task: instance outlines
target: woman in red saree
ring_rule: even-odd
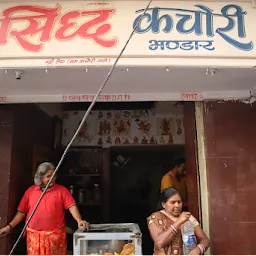
[[[161,204],[161,210],[152,214],[147,220],[148,224],[149,231],[152,239],[154,243],[154,255],[183,255],[183,245],[181,233],[181,227],[185,222],[190,221],[194,228],[194,232],[198,242],[196,248],[191,251],[189,255],[198,255],[203,254],[208,249],[209,245],[209,240],[196,219],[188,212],[182,212],[182,201],[178,191],[172,188],[166,188],[161,194],[160,202]]]
[[[27,255],[63,255],[67,254],[67,247],[65,221],[65,210],[68,210],[77,222],[79,228],[89,228],[89,223],[83,220],[77,207],[74,199],[68,190],[68,189],[61,185],[55,184],[56,177],[55,176],[41,201],[26,230],[27,242]],[[38,168],[34,178],[35,183],[36,184],[27,189],[20,202],[17,213],[9,224],[0,230],[0,235],[3,234],[8,233],[16,226],[26,218],[26,221],[30,217],[37,202],[53,174],[55,169],[54,164],[47,162],[41,164]]]

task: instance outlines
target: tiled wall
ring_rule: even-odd
[[[256,104],[252,105],[234,102],[227,102],[223,103],[205,103],[204,114],[204,119],[206,143],[206,147],[207,169],[209,181],[210,203],[210,223],[212,250],[212,254],[256,254],[256,247],[255,243],[256,239],[256,205],[255,201],[256,195]]]

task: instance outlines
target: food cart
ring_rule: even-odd
[[[73,235],[73,249],[74,255],[142,255],[142,235],[138,224],[130,223],[123,223],[119,224],[92,224],[87,232],[85,229],[78,229]]]

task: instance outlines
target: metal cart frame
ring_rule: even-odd
[[[89,230],[93,230],[95,231],[99,230],[103,230],[107,231],[102,233],[100,232],[86,232],[85,229],[78,229],[73,235],[73,254],[76,255],[80,255],[81,253],[81,243],[82,241],[86,241],[95,240],[93,241],[102,240],[126,240],[133,241],[135,248],[135,255],[142,255],[142,235],[139,227],[138,224],[130,223],[122,223],[118,224],[94,224],[90,225]],[[116,229],[116,230],[121,229],[128,229],[132,231],[130,232],[113,232]],[[108,230],[112,230],[113,231],[108,233]]]

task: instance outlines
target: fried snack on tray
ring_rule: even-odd
[[[127,243],[129,244],[125,244],[122,251],[121,251],[120,255],[135,255],[135,248],[133,244],[134,243]]]
[[[125,256],[123,255],[128,256],[134,256],[135,254],[135,249],[133,244],[131,243],[127,244],[125,244],[123,248],[123,249],[120,254],[115,252],[114,254],[106,252],[105,251],[104,256]]]

